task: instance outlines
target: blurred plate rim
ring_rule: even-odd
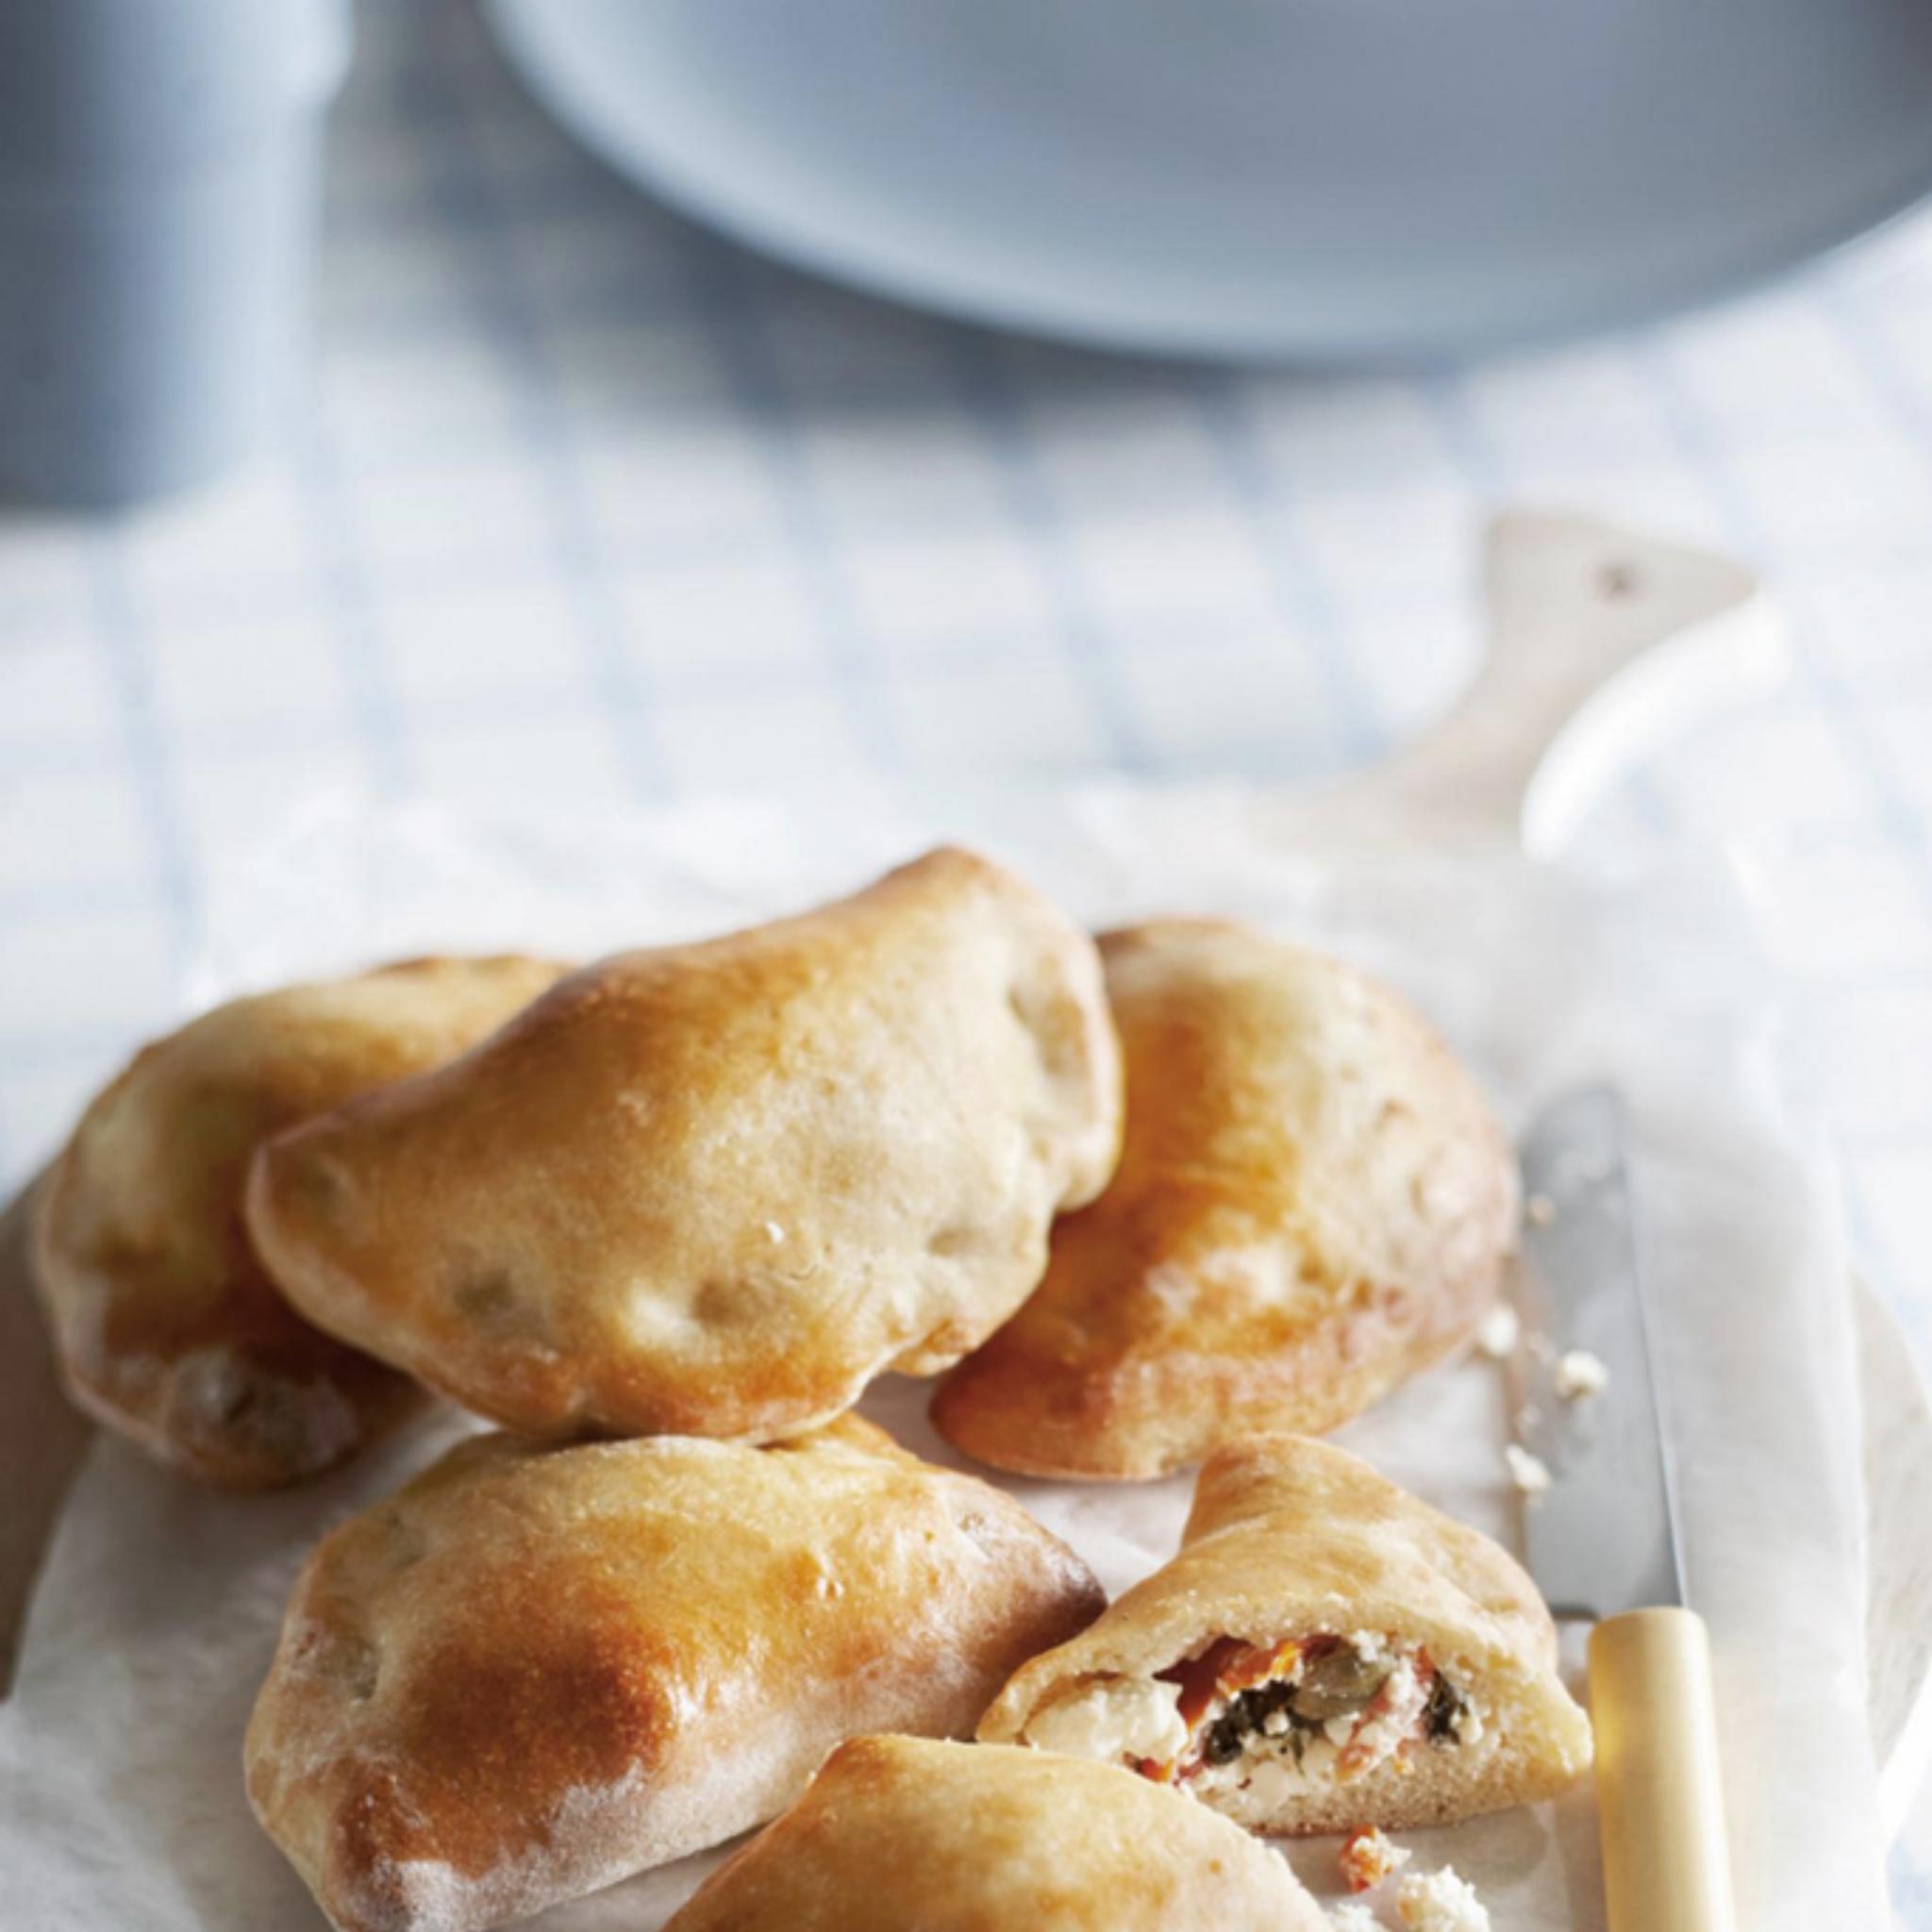
[[[761,255],[874,296],[953,320],[1077,346],[1143,357],[1242,363],[1429,368],[1486,354],[1583,339],[1744,297],[1902,223],[1932,198],[1932,114],[1926,115],[1925,151],[1896,175],[1853,197],[1829,219],[1783,229],[1772,242],[1729,254],[1716,244],[1687,270],[1663,269],[1613,302],[1556,293],[1521,323],[1474,327],[1419,320],[1414,307],[1374,327],[1355,325],[1344,341],[1336,328],[1191,309],[1179,320],[1172,294],[1129,302],[1108,288],[1082,291],[1073,277],[1043,292],[960,260],[937,231],[915,260],[897,243],[872,239],[794,199],[784,205],[757,187],[748,189],[653,134],[647,108],[616,112],[607,95],[581,84],[577,67],[592,55],[581,39],[591,16],[576,0],[483,0],[482,12],[510,65],[546,113],[617,175],[679,212]]]

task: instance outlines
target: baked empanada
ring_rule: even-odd
[[[930,1374],[981,1341],[1039,1281],[1054,1210],[1093,1197],[1114,1166],[1121,1126],[1120,1060],[1092,943],[1025,886],[982,858],[940,850],[838,905],[707,942],[619,955],[571,976],[458,1067],[401,1086],[275,1140],[257,1158],[248,1203],[251,1231],[280,1283],[310,1319],[508,1426],[535,1435],[682,1433],[757,1441],[790,1435],[841,1412],[882,1368]]]
[[[1127,1071],[1126,1141],[1117,1175],[1095,1204],[1058,1224],[1046,1279],[1015,1318],[949,1375],[934,1400],[933,1422],[955,1445],[995,1466],[1033,1475],[1143,1478],[1198,1462],[1220,1442],[1263,1429],[1328,1430],[1468,1337],[1495,1293],[1514,1234],[1517,1193],[1512,1155],[1474,1082],[1412,1008],[1386,988],[1334,959],[1232,924],[1167,919],[1104,936],[1100,943]]]
[[[89,1107],[41,1194],[35,1227],[36,1272],[66,1384],[81,1407],[160,1458],[208,1481],[251,1490],[290,1483],[331,1467],[420,1396],[402,1375],[310,1326],[279,1295],[249,1244],[241,1216],[247,1160],[262,1138],[381,1085],[445,1061],[489,1033],[558,977],[564,969],[523,958],[415,960],[345,979],[231,1001],[147,1047]]]
[[[466,1441],[391,1499],[347,1523],[317,1547],[299,1580],[245,1742],[248,1790],[258,1814],[342,1932],[462,1932],[513,1918],[723,1840],[770,1817],[795,1795],[834,1742],[876,1728],[964,1735],[1010,1670],[1089,1622],[1105,1601],[1087,1567],[1006,1495],[973,1478],[925,1466],[867,1423],[852,1418],[775,1449],[671,1438],[548,1448],[499,1435]]]
[[[1256,1830],[1286,1834],[1432,1825],[1557,1794],[1590,1764],[1591,1726],[1558,1678],[1554,1624],[1527,1574],[1493,1541],[1419,1501],[1344,1451],[1307,1439],[1282,1435],[1227,1446],[1204,1465],[1178,1555],[1115,1602],[1083,1635],[1023,1666],[984,1717],[978,1736],[1135,1766]]]
[[[839,1747],[797,1804],[714,1873],[664,1932],[1328,1932],[1326,1920],[1280,1857],[1233,1827],[1153,1785],[1101,1766],[997,1746],[941,1743],[898,1737],[865,1737]]]

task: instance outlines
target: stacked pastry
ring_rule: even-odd
[[[75,1399],[155,1454],[208,1481],[258,1488],[318,1474],[437,1391],[497,1424],[324,1541],[301,1574],[245,1745],[256,1810],[343,1932],[453,1932],[497,1924],[778,1819],[680,1914],[680,1926],[1321,1925],[1286,1866],[1245,1835],[1439,1823],[1549,1794],[1587,1765],[1589,1727],[1557,1678],[1551,1624],[1526,1577],[1498,1548],[1313,1440],[1465,1341],[1496,1291],[1515,1224],[1513,1163],[1476,1087],[1405,1002],[1346,966],[1236,925],[1167,920],[1091,941],[999,867],[941,850],[836,906],[707,942],[619,955],[575,973],[522,959],[424,961],[231,1004],[145,1051],[84,1116],[41,1202],[38,1273]],[[940,1374],[934,1423],[968,1455],[1024,1474],[1131,1480],[1206,1461],[1181,1551],[1110,1608],[1082,1562],[992,1485],[924,1464],[845,1411],[882,1370]]]

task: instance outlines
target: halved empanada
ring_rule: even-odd
[[[532,958],[419,959],[330,983],[296,987],[226,1003],[149,1046],[92,1103],[41,1194],[36,1227],[36,1270],[65,1381],[79,1405],[160,1458],[208,1481],[251,1490],[296,1481],[339,1461],[420,1395],[403,1376],[314,1328],[284,1302],[251,1248],[242,1223],[242,1197],[249,1157],[263,1138],[372,1089],[444,1062],[499,1025],[565,970]]]
[[[1280,1857],[1241,1832],[1151,1784],[1098,1766],[996,1746],[938,1743],[897,1737],[866,1737],[836,1750],[800,1801],[710,1877],[664,1932],[1326,1932],[1326,1920]]]
[[[1510,1151],[1474,1082],[1413,1009],[1383,986],[1333,959],[1232,924],[1168,919],[1108,935],[1100,941],[1128,1079],[1125,1144],[1117,1174],[1098,1202],[1057,1225],[1046,1279],[1017,1315],[944,1381],[932,1408],[940,1432],[974,1457],[1024,1474],[1142,1478],[1198,1462],[1220,1442],[1262,1429],[1328,1430],[1468,1337],[1495,1292],[1515,1229],[1516,1180]]]
[[[457,1068],[402,1086],[276,1140],[258,1158],[248,1200],[251,1231],[277,1278],[310,1319],[503,1424],[527,1433],[685,1433],[759,1441],[791,1434],[841,1411],[881,1368],[929,1373],[955,1360],[1008,1315],[1039,1279],[1055,1208],[1096,1194],[1117,1158],[1121,1103],[1118,1052],[1092,943],[1026,887],[983,859],[941,850],[836,906],[714,941],[616,956],[570,977]]]
[[[679,1438],[547,1448],[496,1435],[463,1443],[398,1494],[333,1532],[308,1560],[247,1734],[247,1786],[258,1814],[342,1932],[465,1932],[520,1915],[727,1838],[771,1816],[798,1792],[833,1743],[876,1728],[963,1735],[1019,1662],[1083,1626],[1105,1601],[1086,1566],[1002,1492],[900,1452],[873,1425],[850,1418],[776,1450]]]
[[[1591,1726],[1557,1677],[1555,1627],[1529,1577],[1495,1543],[1413,1498],[1348,1453],[1307,1439],[1276,1436],[1225,1447],[1204,1466],[1179,1555],[1122,1597],[1081,1636],[1022,1667],[985,1716],[978,1736],[1131,1765],[1254,1828],[1276,1834],[1430,1825],[1554,1795],[1581,1774],[1591,1757]]]

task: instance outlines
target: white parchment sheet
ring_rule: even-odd
[[[1874,1771],[1864,1713],[1862,1516],[1851,1327],[1830,1178],[1767,989],[1722,878],[1707,872],[1612,890],[1505,859],[1328,868],[1271,856],[1248,836],[1239,797],[1100,792],[955,813],[943,828],[968,831],[1095,924],[1167,910],[1233,914],[1327,944],[1405,986],[1481,1074],[1513,1128],[1566,1082],[1609,1075],[1633,1106],[1641,1237],[1657,1298],[1662,1392],[1676,1453],[1690,1593],[1713,1629],[1741,1925],[1755,1932],[1853,1932],[1883,1923]],[[266,1499],[206,1493],[104,1441],[81,1474],[35,1603],[15,1697],[0,1710],[0,1924],[27,1932],[319,1932],[322,1916],[248,1812],[239,1746],[294,1570],[322,1530],[404,1479],[464,1425],[445,1415],[319,1487]],[[411,951],[508,944],[566,955],[723,928],[837,892],[933,840],[934,825],[849,798],[815,808],[696,808],[642,823],[479,829],[405,811],[325,805],[219,891],[194,1000]],[[1507,1404],[1497,1369],[1475,1359],[1426,1374],[1340,1439],[1434,1502],[1513,1541],[1520,1527],[1500,1457]],[[1587,1789],[1563,1804],[1409,1838],[1422,1866],[1449,1861],[1476,1882],[1501,1932],[1600,1927],[1593,1816]],[[1173,1550],[1191,1484],[1180,1478],[1141,1488],[1008,1485],[1119,1590]],[[697,1859],[546,1914],[546,1932],[651,1932],[711,1861]],[[866,1406],[921,1453],[957,1462],[924,1424],[924,1386],[889,1376]],[[1292,1854],[1318,1891],[1335,1891],[1332,1845]]]

